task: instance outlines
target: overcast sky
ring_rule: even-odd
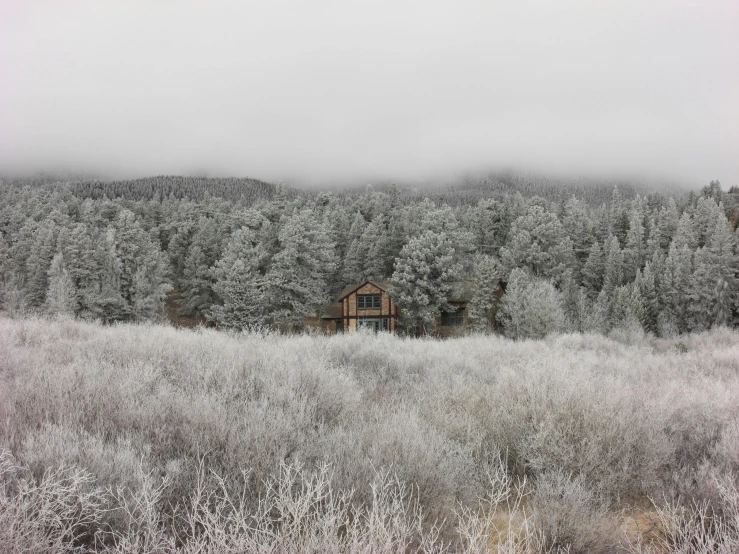
[[[64,169],[132,177],[163,173],[250,176],[270,180],[319,183],[389,179],[406,181],[509,166],[530,171],[611,177],[628,176],[681,181],[698,187],[717,177],[726,186],[739,184],[739,2],[734,0],[504,1],[469,2],[393,1],[354,2],[304,1],[78,1],[0,0],[0,168],[14,170]]]

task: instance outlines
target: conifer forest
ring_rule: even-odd
[[[587,186],[505,174],[419,192],[393,185],[361,190],[305,191],[247,179],[205,179],[165,177],[120,182],[84,181],[5,180],[0,187],[0,278],[3,310],[12,313],[62,314],[104,322],[185,321],[238,330],[261,327],[284,331],[302,331],[307,321],[321,315],[344,285],[372,280],[391,282],[403,332],[419,332],[444,309],[449,282],[468,281],[473,289],[468,311],[475,331],[495,331],[513,338],[538,338],[554,332],[581,331],[605,333],[621,328],[636,328],[658,337],[736,325],[739,320],[739,189],[723,190],[717,181],[696,190],[670,194],[638,189],[630,184]],[[500,286],[506,291],[499,301],[493,292]]]

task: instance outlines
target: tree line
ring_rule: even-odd
[[[176,292],[178,313],[235,330],[267,325],[280,330],[301,330],[307,319],[323,312],[343,285],[371,279],[391,282],[393,298],[402,313],[402,327],[407,330],[430,329],[437,314],[452,308],[446,302],[454,282],[467,281],[473,293],[468,312],[475,330],[497,329],[511,337],[540,337],[556,331],[606,331],[623,326],[661,335],[701,330],[739,322],[739,241],[736,229],[739,218],[739,189],[724,190],[714,181],[699,191],[675,195],[614,187],[601,203],[595,194],[584,197],[571,187],[554,194],[551,185],[497,187],[494,194],[470,195],[436,189],[423,198],[418,192],[393,186],[360,191],[310,192],[249,180],[223,180],[220,185],[192,178],[155,178],[109,185],[86,181],[52,183],[0,182],[0,301],[5,312],[34,311],[112,322],[165,319],[167,293]],[[499,285],[506,291],[498,302]]]

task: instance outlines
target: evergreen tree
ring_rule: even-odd
[[[114,228],[109,228],[102,240],[100,240],[96,248],[96,254],[101,270],[99,276],[99,285],[95,295],[88,300],[94,307],[89,316],[101,319],[105,323],[111,323],[127,319],[130,315],[130,305],[124,298],[121,288],[122,263],[116,251],[115,232]]]
[[[609,297],[612,295],[617,287],[623,284],[623,255],[619,245],[618,238],[612,235],[608,242],[604,270],[603,289]]]
[[[514,268],[526,268],[535,276],[554,279],[556,283],[563,278],[566,271],[574,267],[574,256],[571,239],[565,236],[562,226],[554,213],[545,212],[540,206],[531,206],[524,216],[519,217],[514,221],[510,231],[507,244],[501,250],[501,261],[506,273],[510,273]]]
[[[403,248],[397,261],[391,282],[392,286],[391,294],[394,302],[401,311],[403,324],[408,331],[421,330],[427,334],[431,329],[436,316],[442,311],[452,310],[447,301],[451,289],[450,282],[458,278],[462,266],[455,263],[455,251],[450,238],[446,233],[427,232],[418,237],[410,239]]]
[[[623,251],[624,263],[624,281],[629,282],[633,281],[638,271],[642,268],[645,261],[645,230],[642,222],[643,216],[639,207],[639,203],[635,201],[635,207],[632,211],[630,218],[629,229],[627,233],[625,250]]]
[[[604,276],[605,272],[605,262],[602,250],[599,243],[596,240],[591,247],[588,257],[582,269],[582,283],[589,298],[594,299],[603,287]]]
[[[498,292],[500,285],[500,278],[502,271],[500,264],[495,258],[489,255],[481,255],[476,258],[473,270],[473,293],[468,306],[468,314],[474,329],[480,331],[486,331],[492,329],[498,302]]]
[[[249,328],[263,323],[267,309],[264,292],[264,276],[268,269],[269,257],[264,248],[258,241],[256,233],[246,226],[233,234],[214,270],[216,281],[214,289],[220,300],[220,304],[214,305],[209,317],[224,328],[241,329]]]
[[[53,258],[48,274],[48,280],[49,286],[46,296],[44,308],[46,313],[53,315],[61,315],[74,316],[76,309],[76,293],[74,284],[70,276],[65,267],[63,254],[59,251]]]
[[[38,228],[27,259],[25,271],[25,301],[30,307],[40,308],[44,303],[48,286],[48,272],[55,254],[56,242],[56,233],[55,224],[50,220],[45,220]]]
[[[504,245],[510,224],[509,214],[505,205],[495,200],[489,199],[483,199],[473,208],[469,210],[466,222],[467,229],[472,233],[472,240],[474,248],[481,254],[498,255],[500,247]]]
[[[323,224],[318,221],[309,208],[296,212],[286,219],[278,236],[281,249],[274,257],[271,266],[264,279],[265,300],[268,307],[268,321],[281,329],[294,330],[302,328],[306,318],[316,316],[329,301],[329,289],[328,280],[336,265],[334,247]]]
[[[343,275],[346,283],[361,283],[363,278],[365,261],[369,252],[363,251],[362,236],[365,228],[367,224],[362,214],[358,211],[355,216],[349,232],[351,238],[348,249],[344,258],[343,269]]]
[[[659,313],[660,311],[657,286],[651,263],[649,261],[645,266],[643,272],[638,272],[634,284],[635,289],[638,290],[642,303],[642,307],[639,311],[641,325],[646,332],[656,335],[659,335]]]
[[[684,212],[679,221],[670,248],[675,247],[676,249],[680,249],[686,247],[692,251],[696,249],[698,243],[695,232],[692,217],[686,212]]]
[[[689,314],[688,310],[689,304],[688,300],[693,286],[693,253],[687,245],[680,247],[673,245],[665,261],[663,276],[660,282],[660,292],[665,314],[662,318],[679,332],[687,332],[690,328]]]

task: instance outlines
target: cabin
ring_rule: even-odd
[[[358,285],[348,285],[344,287],[333,304],[328,309],[321,319],[324,332],[331,334],[339,332],[354,331],[359,328],[368,328],[375,331],[384,331],[393,332],[397,329],[398,309],[394,305],[388,293],[391,285],[387,282],[368,281]]]
[[[389,293],[391,286],[389,282],[367,281],[360,284],[346,285],[321,318],[321,326],[324,333],[330,334],[354,331],[360,328],[366,328],[375,331],[395,332],[398,327],[399,310],[394,304]],[[444,312],[437,316],[433,334],[442,337],[452,336],[468,326],[467,304],[472,296],[471,282],[452,282],[448,303],[455,309],[450,312]]]

